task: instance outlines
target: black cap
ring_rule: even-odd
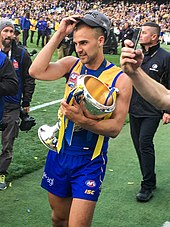
[[[79,18],[80,21],[84,21],[83,22],[91,27],[102,27],[100,28],[104,29],[105,35],[105,39],[107,39],[110,33],[111,23],[109,19],[102,13],[96,10],[92,10],[88,12],[84,15],[84,17],[83,18]]]

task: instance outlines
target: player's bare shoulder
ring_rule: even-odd
[[[128,93],[126,94],[131,95],[132,89],[132,82],[131,80],[126,73],[122,73],[119,77],[116,82],[116,85],[115,85],[118,89],[119,90],[119,94],[121,94],[123,92]]]

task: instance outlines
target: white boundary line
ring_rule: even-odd
[[[59,103],[63,100],[61,99],[59,100],[57,100],[46,103],[41,104],[30,108],[30,112],[38,109],[43,108],[47,106],[53,105],[57,103]]]

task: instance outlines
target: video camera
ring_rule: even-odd
[[[30,52],[29,53],[29,54],[31,57],[35,55],[36,53],[37,55],[37,51],[38,50],[34,49]]]
[[[28,132],[32,127],[36,125],[36,122],[34,118],[30,116],[29,115],[29,114],[25,112],[25,111],[21,109],[20,114],[21,122],[19,127],[21,131],[25,131]]]

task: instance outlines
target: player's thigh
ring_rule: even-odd
[[[48,193],[48,197],[50,205],[52,210],[52,214],[54,219],[67,219],[68,221],[70,210],[71,205],[72,201],[72,198],[62,198],[55,195],[51,193]]]
[[[69,223],[69,227],[90,227],[91,225],[92,220],[96,204],[96,202],[94,201],[80,199],[74,198],[72,202],[72,204],[70,212]]]

